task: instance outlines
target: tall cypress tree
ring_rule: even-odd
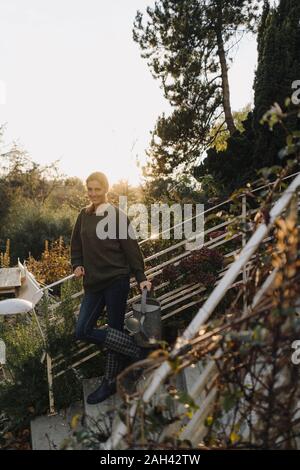
[[[291,97],[293,81],[300,80],[300,0],[281,0],[276,10],[270,12],[267,5],[265,9],[265,16],[262,21],[262,26],[258,35],[258,65],[254,85],[255,92],[254,111],[254,124],[256,140],[254,159],[253,163],[256,168],[278,164],[278,151],[284,146],[286,134],[278,124],[271,133],[267,125],[261,126],[260,121],[264,113],[276,102],[283,108],[287,97]],[[287,125],[296,127],[296,116],[288,119]]]
[[[296,80],[300,80],[300,0],[281,0],[277,8],[271,8],[269,2],[265,0],[264,8],[258,33],[258,64],[254,84],[255,97],[253,113],[249,113],[248,117],[244,125],[245,133],[236,132],[228,141],[227,151],[220,152],[210,149],[206,158],[202,165],[195,169],[195,176],[200,177],[210,173],[215,179],[217,183],[225,192],[229,192],[243,184],[248,180],[256,176],[256,170],[263,167],[284,163],[278,158],[278,152],[285,144],[286,132],[277,124],[271,133],[267,125],[261,125],[260,121],[265,112],[276,102],[283,107],[286,99],[292,95],[292,83]],[[296,128],[296,116],[288,119],[287,125]]]

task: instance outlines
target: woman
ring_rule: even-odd
[[[142,356],[142,350],[137,346],[132,337],[126,334],[123,330],[127,299],[130,286],[130,275],[133,274],[141,290],[144,288],[151,289],[151,282],[147,280],[144,271],[144,261],[136,239],[128,236],[124,237],[118,237],[120,225],[125,220],[127,231],[130,223],[128,217],[116,207],[108,202],[107,197],[109,186],[106,176],[100,172],[94,172],[86,180],[88,196],[91,202],[88,206],[82,209],[77,218],[71,237],[71,261],[74,273],[77,278],[83,276],[84,295],[76,327],[76,339],[100,345],[107,350],[105,364],[104,378],[100,386],[88,396],[87,403],[92,404],[99,403],[116,392],[116,378],[124,366],[124,359],[130,357],[138,361]],[[96,323],[106,305],[108,324],[107,329],[96,329]],[[109,232],[106,239],[100,229],[107,226],[117,229]]]

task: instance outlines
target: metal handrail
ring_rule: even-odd
[[[180,304],[182,301],[202,292],[206,292],[206,288],[202,286],[202,284],[197,282],[181,286],[158,297],[158,299],[161,303],[162,306],[161,311],[168,309],[173,305]],[[162,316],[162,321],[163,321],[195,305],[199,304],[207,298],[207,294],[198,299],[198,300],[189,302]],[[54,378],[67,372],[67,370],[83,363],[90,358],[100,354],[101,350],[97,350],[96,352],[86,357],[84,357],[58,373],[54,374]],[[94,349],[95,345],[90,344],[83,347],[84,343],[80,343],[81,347],[79,350],[74,350],[73,357],[79,355],[84,352]],[[59,365],[64,363],[63,354],[59,354],[53,358],[53,368],[57,368]],[[219,277],[214,284],[217,285],[225,272],[220,270]],[[244,282],[240,281],[232,285],[232,288]],[[130,316],[133,312],[132,310],[126,313],[125,317]],[[185,295],[188,291],[189,295]],[[229,269],[229,265],[226,269]],[[242,274],[241,270],[240,274]]]
[[[173,312],[173,311],[162,317],[162,320],[169,318],[179,312],[190,307],[192,305],[199,303],[204,298],[200,298],[197,302],[193,302],[186,304],[186,307],[181,307]],[[182,295],[184,290],[184,285],[174,290],[172,290],[158,297],[158,300],[163,301],[164,297],[168,296],[174,298],[174,292],[179,291],[176,295]],[[75,347],[74,354],[75,355],[79,354],[85,350],[89,350],[95,347],[94,345],[89,345],[84,348],[81,347],[79,351]],[[127,306],[139,299],[141,295],[139,294],[127,300]],[[224,255],[224,258],[231,257],[237,255],[240,249],[238,249]],[[158,290],[167,286],[171,282],[163,282],[163,283],[154,288],[154,290]],[[228,265],[226,268],[221,270],[218,277],[222,277],[229,267]],[[53,364],[62,357],[63,357],[61,353],[53,358]],[[211,242],[216,242],[223,237],[218,237],[206,243],[208,244]],[[130,309],[125,315],[126,318],[134,312]],[[232,236],[231,238],[224,240],[224,243],[231,241],[233,238]],[[202,284],[196,282],[192,286],[202,286]],[[213,248],[221,244],[219,243],[214,243]],[[206,291],[206,287],[202,287],[201,291]],[[237,233],[234,238],[236,238],[242,233]],[[64,320],[62,319],[57,322],[60,323]],[[195,295],[194,291],[190,296]],[[216,280],[216,285],[220,281]],[[79,312],[79,309],[73,313]],[[155,273],[151,278],[152,279],[154,277]],[[55,367],[56,363],[52,366]],[[160,270],[157,274],[160,274]],[[80,343],[81,346],[84,343]],[[182,301],[182,299],[179,300]]]
[[[182,302],[186,293],[190,291],[190,295],[185,297],[188,298],[193,296],[197,293],[206,292],[206,288],[202,287],[202,284],[195,282],[178,287],[159,296],[158,299],[162,305],[166,304],[167,305],[162,307],[162,310],[169,309],[170,305]],[[162,316],[162,321],[163,321],[207,299],[207,295],[203,295],[200,299],[186,303],[182,306]],[[80,350],[74,346],[73,357],[74,357],[84,352],[89,351],[95,348],[95,345],[90,344],[86,345],[80,342],[79,345]],[[83,363],[90,358],[100,353],[98,349],[96,352],[79,360],[71,366],[54,375],[54,378],[66,372],[71,368]],[[56,368],[64,362],[63,355],[62,353],[57,355],[53,358],[53,368]],[[221,278],[229,268],[232,262],[219,272],[218,277],[215,283],[215,287],[219,283]],[[128,306],[140,298],[140,294],[133,297],[127,301]],[[223,257],[231,257],[237,255],[239,250],[235,250],[227,254]],[[157,290],[169,284],[170,286],[170,282],[165,282],[153,289]],[[134,312],[130,309],[125,315],[126,319]],[[264,243],[270,240],[271,236],[264,239]],[[245,281],[240,281],[232,286],[240,284]],[[176,302],[172,302],[175,297],[179,298]],[[249,262],[249,267],[247,264],[247,270],[251,265],[251,259]],[[201,287],[197,292],[194,290],[199,288]],[[59,323],[64,320],[60,320]],[[242,274],[241,270],[240,274]]]
[[[145,258],[144,259],[145,262],[149,261],[156,258],[185,244],[187,240],[184,240],[178,243]],[[204,236],[211,232],[215,231],[221,228],[231,224],[236,221],[242,217],[242,215],[234,217],[231,219],[208,229],[204,232]],[[221,206],[233,201],[233,198],[229,198],[229,199],[206,210],[202,212],[205,214],[211,212],[217,209]],[[253,193],[261,190],[269,186],[274,185],[274,181],[265,185],[259,187],[252,190],[247,194]],[[64,278],[46,287],[51,287],[55,285],[58,285],[66,281],[69,277]],[[300,173],[300,172],[297,172],[282,179],[287,180]],[[78,293],[72,295],[72,298],[76,298],[84,293],[83,290]],[[52,310],[56,308],[61,304],[59,302],[49,307],[51,308],[48,309]],[[138,244],[140,245],[144,242],[148,241],[152,238],[150,236],[148,239],[144,240]],[[256,210],[255,209],[247,212],[247,214],[252,213]],[[244,194],[241,194],[236,197],[241,198]],[[194,218],[199,216],[200,214],[196,216],[192,216],[191,220]],[[137,283],[133,282],[131,288]],[[162,231],[158,233],[160,236],[163,232]],[[174,226],[170,228],[174,228]],[[150,271],[146,271],[146,273]]]
[[[178,338],[170,356],[176,355],[182,346],[186,344],[195,337],[202,325],[206,322],[229,288],[236,279],[241,270],[255,252],[274,224],[276,219],[286,208],[300,185],[300,175],[299,173],[277,201],[270,212],[270,219],[268,225],[264,222],[259,225],[249,240],[240,252],[239,258],[235,260],[219,283],[199,310],[197,314],[184,332],[182,336]],[[171,371],[171,366],[168,361],[164,361],[161,365],[150,377],[148,385],[141,398],[144,403],[148,403]],[[119,423],[112,435],[105,444],[106,449],[117,448],[122,438],[126,435],[127,429],[124,423]],[[130,416],[134,416],[137,404],[135,402],[129,412]]]
[[[205,214],[214,210],[233,201],[235,198],[231,197],[226,200],[216,205],[211,208],[205,210],[199,214],[190,218],[185,220],[188,221],[193,220],[201,215]],[[264,185],[249,191],[246,192],[248,193],[242,193],[237,196],[238,199],[248,194],[257,192],[259,191],[275,184],[275,182],[271,182]],[[159,232],[159,236],[160,235],[169,231],[183,224],[183,222],[176,224],[170,228],[163,231]],[[295,176],[297,176],[300,172],[296,172],[294,173],[283,178],[282,177],[282,181],[292,178]],[[153,241],[153,237],[152,239],[151,236],[139,242],[140,245],[147,242],[148,241]]]
[[[175,256],[169,260],[150,268],[145,272],[148,276],[151,279],[160,274],[163,267],[171,264],[175,264],[181,259],[189,254],[187,251],[179,255]],[[185,244],[187,240],[184,240],[144,259],[146,263],[149,260],[156,259],[163,255],[179,248]],[[205,242],[203,246],[211,246],[212,248],[228,242],[241,235],[241,233],[238,233],[229,238],[222,239],[226,237],[222,235],[216,239]],[[238,220],[242,217],[245,217],[245,214],[233,217],[222,223],[210,228],[204,232],[204,236],[219,228],[224,227]],[[60,284],[74,277],[74,273],[65,278],[55,282],[50,285],[42,288],[47,291],[47,290],[52,287]],[[213,207],[208,209],[203,212],[205,214],[213,211],[233,200],[233,198],[231,198]],[[52,374],[52,360],[49,355],[49,359],[47,356],[47,368],[48,376]],[[185,309],[194,304],[195,303],[191,302],[175,310],[174,314]],[[270,183],[248,192],[256,192],[275,183]],[[75,364],[79,364],[97,354],[97,352],[91,354]],[[49,310],[54,311],[62,302],[58,302],[55,306],[52,305]],[[82,295],[83,291],[79,293],[73,294],[72,299]],[[84,352],[89,349],[88,348],[81,348],[80,351]],[[248,215],[256,211],[254,210],[249,210]],[[289,179],[294,175],[290,175],[283,179]],[[53,359],[54,363],[60,358],[56,357]],[[171,314],[167,314],[164,318],[169,318]],[[50,402],[54,403],[54,396]],[[132,282],[131,287],[137,284]],[[240,194],[238,198],[242,197],[244,195]],[[199,215],[192,217],[192,219],[199,216]],[[201,287],[201,291],[206,290]],[[62,370],[59,374],[64,373]],[[77,351],[76,355],[79,354]],[[148,240],[143,240],[144,242]]]

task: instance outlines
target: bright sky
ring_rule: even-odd
[[[157,117],[164,111],[168,112],[169,107],[164,98],[158,82],[153,79],[145,60],[140,57],[139,47],[132,39],[132,25],[137,10],[145,10],[146,6],[153,5],[154,0],[7,0],[1,0],[0,7],[0,124],[6,123],[5,144],[15,141],[28,151],[34,161],[43,164],[59,159],[61,172],[84,179],[92,171],[104,171],[112,184],[122,178],[133,184],[138,183],[140,171],[136,166],[136,155],[143,164],[147,145]],[[248,36],[242,42],[235,56],[235,62],[230,72],[230,79],[233,111],[240,109],[253,100],[252,86],[256,59],[256,44],[254,39]]]

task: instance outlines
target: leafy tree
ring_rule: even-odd
[[[11,200],[16,197],[20,196],[24,198],[34,199],[38,203],[43,204],[52,192],[59,178],[59,174],[56,162],[46,166],[42,166],[32,161],[27,152],[19,148],[14,144],[10,150],[1,156],[0,166],[1,172],[0,185],[9,195]]]
[[[56,162],[46,166],[40,165],[33,161],[25,151],[14,144],[8,151],[0,153],[0,253],[6,250],[7,240],[10,240],[10,263],[14,266],[19,256],[21,260],[27,258],[30,252],[34,257],[39,257],[43,250],[45,240],[53,241],[63,235],[65,242],[68,242],[71,234],[72,226],[78,210],[86,203],[85,189],[81,180],[77,178],[64,178],[59,173]],[[4,131],[4,127],[0,127],[0,142]],[[3,259],[3,263],[7,263],[7,258]]]
[[[164,203],[191,203],[195,202],[202,203],[206,203],[206,196],[197,180],[187,173],[177,174],[176,179],[169,177],[146,178],[143,188],[143,198],[145,203],[148,204],[159,202]]]
[[[64,207],[76,212],[81,208],[88,203],[88,199],[86,194],[86,190],[84,184],[80,178],[74,177],[68,177],[59,179],[56,184],[52,191],[47,200],[47,205],[54,210]]]
[[[129,207],[131,204],[140,203],[142,195],[142,190],[140,186],[136,187],[129,185],[127,180],[123,180],[121,179],[110,187],[108,195],[108,200],[117,206],[119,205],[119,196],[126,196],[128,205]]]
[[[211,129],[210,134],[213,140],[211,147],[216,149],[218,151],[222,151],[227,149],[227,142],[230,136],[230,134],[227,129],[220,130],[222,126],[222,120],[217,121],[213,128]],[[249,104],[240,111],[233,112],[233,116],[234,122],[236,129],[242,133],[245,129],[243,123],[246,119],[251,109],[251,105]]]
[[[250,112],[247,118],[243,123],[244,131],[242,132],[238,131],[232,136],[227,139],[227,149],[223,152],[211,147],[207,152],[207,156],[203,163],[199,166],[195,167],[194,172],[195,177],[201,181],[203,177],[210,176],[214,183],[214,185],[220,195],[224,196],[231,192],[236,188],[245,185],[250,178],[253,177],[254,171],[253,166],[253,146],[255,141],[255,137],[252,125],[252,113]]]
[[[40,256],[43,251],[45,240],[53,241],[63,236],[65,243],[69,242],[73,221],[68,214],[64,214],[64,212],[59,210],[55,212],[44,207],[39,207],[32,201],[26,200],[26,210],[24,210],[24,200],[23,205],[15,207],[11,212],[10,216],[6,219],[6,223],[2,230],[2,235],[4,240],[9,238],[11,242],[11,263],[13,266],[19,256],[21,261],[27,258],[30,254],[36,258]]]
[[[151,158],[147,173],[154,175],[169,174],[181,164],[189,166],[197,159],[201,150],[212,142],[210,129],[222,115],[223,122],[221,130],[226,122],[227,131],[232,135],[236,129],[231,109],[228,75],[228,63],[233,40],[241,27],[250,30],[254,29],[260,0],[234,0],[229,2],[224,0],[158,0],[153,8],[147,7],[147,23],[143,24],[143,16],[141,12],[137,13],[134,26],[134,40],[139,43],[142,51],[142,57],[147,58],[154,77],[161,81],[165,95],[174,109],[173,113],[169,116],[162,115],[158,120],[154,130],[149,154]]]

